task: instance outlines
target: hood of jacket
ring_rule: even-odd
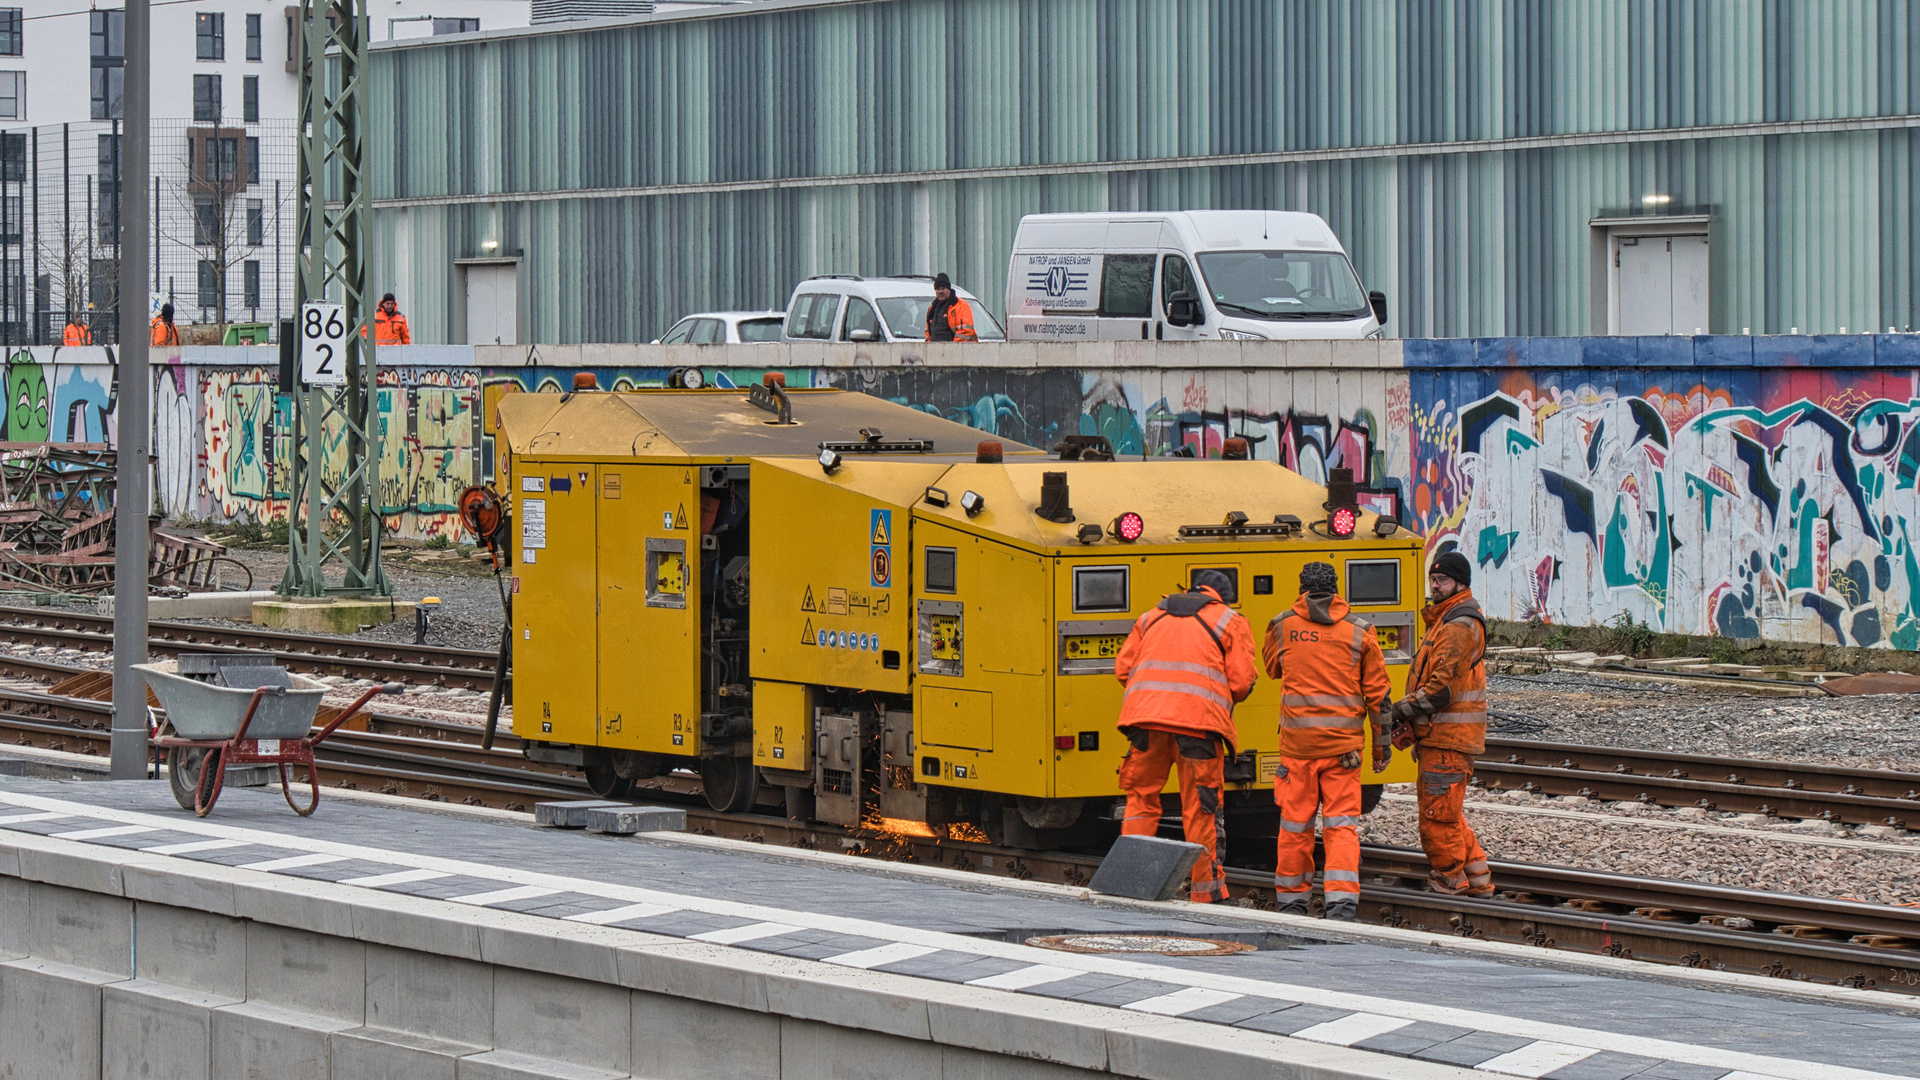
[[[1348,615],[1349,607],[1346,601],[1337,594],[1311,595],[1302,593],[1296,600],[1293,611],[1315,623],[1329,625],[1340,621]]]
[[[1483,627],[1486,619],[1470,589],[1463,589],[1448,598],[1436,604],[1429,605],[1422,610],[1422,618],[1425,625],[1429,630],[1443,621],[1446,616],[1457,608],[1470,609],[1480,617]]]

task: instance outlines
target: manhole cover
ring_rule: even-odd
[[[1212,939],[1130,934],[1075,934],[1027,938],[1025,944],[1042,948],[1077,953],[1129,953],[1174,956],[1213,956],[1255,951],[1256,947],[1251,944]]]

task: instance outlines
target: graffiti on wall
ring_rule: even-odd
[[[8,441],[106,443],[114,441],[113,349],[107,348],[22,347],[6,352],[4,383],[7,407],[0,417],[0,437]]]
[[[1416,433],[1412,509],[1432,554],[1455,548],[1474,561],[1476,591],[1494,615],[1592,624],[1622,615],[1665,631],[1920,649],[1920,568],[1911,533],[1920,527],[1920,389],[1913,372],[1770,369],[1707,384],[1665,389],[1647,377],[1596,379],[1593,373],[1508,373],[1490,393],[1480,373],[1415,374],[1411,423]]]

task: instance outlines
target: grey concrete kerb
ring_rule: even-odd
[[[1309,1080],[1461,1080],[1480,1075],[1471,1070],[1213,1025],[876,972],[616,928],[569,923],[547,918],[134,852],[106,850],[75,841],[15,834],[0,842],[0,874],[112,897],[230,915],[270,925],[583,980],[974,1051],[1028,1058],[1154,1080],[1206,1075],[1217,1080],[1283,1076]]]

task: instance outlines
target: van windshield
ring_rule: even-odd
[[[927,311],[933,300],[932,294],[922,296],[900,296],[876,298],[875,303],[895,339],[924,340]],[[976,334],[981,341],[999,341],[1005,338],[1004,331],[977,298],[968,301],[973,314]]]
[[[1275,251],[1230,251],[1198,254],[1199,267],[1213,301],[1225,314],[1264,319],[1331,320],[1361,318],[1370,314],[1370,305],[1345,255],[1331,252]]]

